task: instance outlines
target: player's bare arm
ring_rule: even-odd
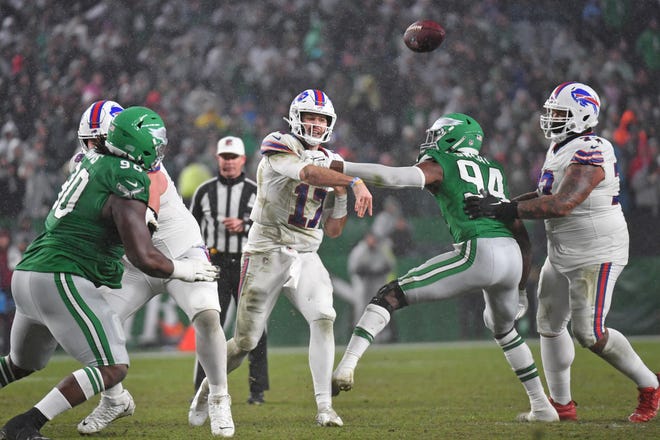
[[[173,263],[152,245],[150,232],[145,222],[146,204],[141,201],[124,199],[111,194],[103,208],[104,216],[113,219],[120,237],[124,245],[127,258],[139,269],[148,275],[163,278],[168,278],[174,269]]]
[[[349,186],[353,178],[352,176],[348,176],[339,172],[313,165],[306,165],[300,172],[300,177],[303,182],[316,186]]]
[[[522,221],[523,220],[517,219],[507,226],[512,232],[520,248],[523,262],[523,268],[521,278],[519,285],[519,290],[524,290],[526,287],[532,264],[532,247],[527,230]]]
[[[334,170],[312,165],[306,165],[300,172],[300,177],[303,182],[316,186],[344,186],[342,187],[350,186],[353,190],[355,197],[355,211],[359,217],[364,217],[365,213],[372,215],[373,203],[372,196],[365,184],[361,181],[353,181],[354,177],[343,174]]]
[[[531,191],[533,192],[524,193],[520,195],[513,198],[512,197],[512,201],[519,201],[517,202],[534,199],[539,197],[538,193],[535,191]]]
[[[536,219],[563,217],[571,213],[573,209],[585,200],[596,186],[605,178],[605,172],[600,166],[573,164],[569,166],[556,194],[549,195],[540,197],[536,199],[523,201],[518,204],[518,214],[519,218]]]
[[[150,180],[149,195],[149,199],[148,206],[157,214],[160,208],[160,198],[165,192],[167,188],[167,181],[165,175],[160,171],[155,171],[150,173],[149,171],[148,176]]]
[[[438,191],[438,187],[442,184],[444,177],[444,171],[441,165],[434,161],[430,160],[426,160],[416,165],[417,167],[421,169],[424,174],[425,182],[425,187],[434,194]]]

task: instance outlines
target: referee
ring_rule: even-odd
[[[210,252],[211,262],[221,268],[221,275],[217,282],[219,299],[221,308],[221,324],[225,324],[227,312],[232,296],[238,304],[238,291],[242,248],[247,240],[248,231],[252,223],[249,217],[256,198],[256,183],[246,177],[243,170],[246,162],[244,144],[240,138],[228,136],[218,140],[217,149],[218,176],[201,184],[195,192],[192,198],[190,209],[199,224],[206,244]],[[249,378],[250,396],[248,404],[264,404],[264,391],[269,389],[267,354],[267,339],[265,330],[259,342],[249,356]],[[195,376],[195,389],[198,389],[205,375],[201,365],[197,362]]]

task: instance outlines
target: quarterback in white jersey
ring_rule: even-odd
[[[126,320],[156,295],[168,293],[185,313],[195,329],[196,349],[200,361],[209,377],[211,395],[207,411],[211,418],[211,428],[214,435],[231,436],[235,432],[231,415],[226,372],[226,340],[220,321],[220,308],[215,281],[186,282],[181,280],[157,278],[147,275],[136,267],[124,256],[122,262],[124,266],[121,289],[108,289],[103,293],[106,301],[122,320]],[[147,173],[151,182],[146,220],[151,231],[153,245],[167,257],[195,260],[208,261],[208,254],[197,222],[183,202],[174,184],[162,162],[155,170]],[[115,419],[133,414],[135,409],[133,398],[121,383],[102,392],[102,397],[97,407],[77,425],[80,434],[92,434],[100,431]],[[82,116],[78,133],[83,153],[88,149],[87,142],[104,142],[110,122],[122,107],[111,101],[100,101],[91,105]],[[80,153],[75,155],[69,165],[75,166],[80,160]]]
[[[654,373],[645,365],[624,336],[616,330],[605,325],[616,281],[628,261],[628,230],[619,202],[619,181],[617,163],[611,143],[593,133],[592,128],[597,125],[601,99],[591,87],[577,82],[567,82],[556,87],[544,104],[545,112],[540,119],[541,129],[551,142],[536,191],[518,197],[511,202],[488,195],[466,199],[466,212],[473,216],[485,216],[503,219],[545,219],[548,256],[541,270],[538,291],[537,326],[540,334],[542,360],[552,401],[562,420],[577,420],[577,413],[570,389],[570,369],[575,353],[573,343],[566,326],[570,320],[576,339],[633,381],[638,387],[638,406],[628,419],[632,422],[647,422],[656,416],[660,400],[660,375]]]
[[[346,187],[351,187],[355,194],[355,209],[361,218],[367,210],[371,214],[372,196],[362,180],[314,165],[314,158],[303,153],[312,151],[324,157],[332,153],[319,146],[330,139],[336,118],[332,104],[323,91],[310,89],[302,92],[293,100],[287,121],[291,127],[291,133],[275,132],[266,136],[261,145],[262,158],[256,174],[257,186],[256,201],[251,216],[253,222],[243,254],[235,336],[227,342],[228,371],[234,370],[257,344],[280,293],[284,294],[303,316],[310,326],[309,360],[317,408],[316,423],[321,426],[342,426],[343,422],[332,407],[331,380],[335,348],[333,326],[336,314],[334,309],[331,280],[317,253],[324,232],[332,238],[341,234],[347,218],[347,200]],[[192,413],[199,397],[204,395],[206,386],[203,382],[193,402]]]
[[[266,252],[285,246],[301,252],[314,252],[318,250],[323,238],[322,219],[323,205],[327,195],[331,192],[332,188],[302,184],[298,177],[302,168],[308,165],[304,156],[305,148],[302,142],[293,134],[281,132],[274,132],[266,136],[261,145],[261,154],[266,157],[259,163],[257,171],[257,198],[251,216],[257,231],[249,234],[245,252]],[[335,160],[343,160],[338,154],[319,146],[320,151]]]

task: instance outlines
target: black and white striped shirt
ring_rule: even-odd
[[[193,215],[199,224],[204,240],[212,255],[217,253],[223,255],[240,256],[247,239],[248,232],[251,225],[250,214],[256,199],[257,184],[252,180],[247,178],[242,172],[238,178],[228,179],[220,175],[201,184],[195,192],[192,198],[190,209]],[[245,231],[241,234],[230,234],[225,228],[222,222],[227,217],[244,219]]]

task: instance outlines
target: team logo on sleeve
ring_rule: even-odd
[[[131,199],[135,199],[137,195],[143,193],[145,189],[144,186],[138,188],[132,189],[128,188],[121,183],[117,183],[116,187],[120,194],[125,198]],[[132,186],[137,186],[137,182],[129,181],[126,182]]]

